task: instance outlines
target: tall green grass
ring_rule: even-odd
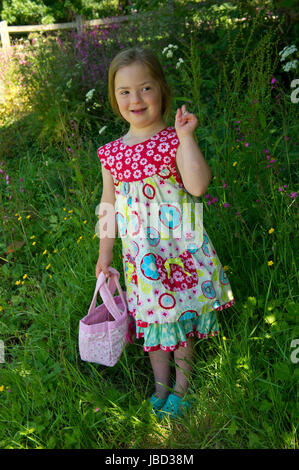
[[[186,31],[158,40],[160,56],[173,89],[173,114],[184,101],[199,118],[197,140],[213,172],[213,179],[207,193],[203,198],[205,227],[228,274],[236,301],[235,306],[219,313],[220,336],[196,341],[194,369],[191,377],[190,392],[194,405],[192,413],[179,422],[158,422],[150,412],[147,400],[153,390],[153,378],[148,355],[143,352],[141,340],[129,346],[113,369],[80,361],[78,348],[78,322],[87,312],[95,286],[95,269],[99,240],[93,235],[97,219],[94,212],[101,196],[101,178],[96,150],[102,144],[119,136],[126,128],[111,114],[103,86],[103,102],[97,94],[87,110],[84,87],[74,95],[74,90],[66,88],[62,50],[46,41],[35,54],[31,45],[24,54],[34,62],[34,68],[20,72],[25,84],[21,112],[11,111],[19,120],[13,119],[7,107],[0,131],[2,143],[0,193],[1,202],[0,337],[5,347],[5,363],[0,364],[0,447],[5,448],[279,448],[297,448],[298,405],[297,400],[298,365],[291,361],[291,341],[299,337],[296,243],[293,237],[298,230],[296,191],[298,187],[296,168],[298,122],[296,105],[290,101],[290,77],[281,74],[278,58],[281,42],[277,29],[271,28],[265,35],[262,22],[257,22],[248,30],[244,27],[219,29],[219,38],[195,28],[189,41]],[[122,271],[121,240],[116,239],[113,266]],[[162,48],[171,43],[177,45],[172,57],[167,57]],[[63,95],[65,102],[62,121],[55,111]],[[53,69],[49,71],[44,60],[51,51]],[[66,91],[64,95],[54,86],[56,82]],[[116,52],[117,46],[111,42],[110,53]],[[180,57],[184,62],[176,68]],[[226,54],[222,64],[223,46]],[[55,95],[46,94],[50,88]]]

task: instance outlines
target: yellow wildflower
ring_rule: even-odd
[[[274,264],[272,260],[268,261],[268,266],[272,266]]]
[[[68,213],[72,213],[73,211],[74,210],[69,210]]]
[[[18,221],[19,221],[23,218],[21,217],[22,216],[18,217]]]
[[[19,285],[21,281],[19,280],[15,282],[15,285]]]
[[[224,336],[222,338],[225,342],[227,338]]]
[[[64,219],[64,221],[67,220],[67,217],[64,217],[63,221]]]
[[[15,215],[16,217],[20,215],[18,214],[17,212]]]
[[[36,244],[36,241],[35,241],[31,244],[34,245]]]
[[[57,253],[57,249],[55,249],[54,248],[53,253]]]
[[[27,278],[27,274],[24,274],[23,277],[23,279],[26,279]]]
[[[0,388],[0,392],[3,392],[4,390],[4,385],[1,385]]]
[[[45,269],[48,270],[50,268],[51,264],[48,264]]]
[[[233,164],[233,166],[236,166],[237,165],[237,161],[236,160]]]
[[[47,253],[47,252],[46,248],[42,254],[43,254],[43,255]]]
[[[32,239],[36,237],[34,235],[29,238]]]
[[[92,238],[93,239],[95,239],[97,236],[97,234],[94,234]]]
[[[228,267],[227,265],[223,267],[224,271],[228,271],[229,267],[229,265]]]
[[[83,223],[86,224],[87,222],[87,220],[84,220]]]
[[[26,217],[27,219],[31,218],[31,215],[27,215]]]
[[[270,234],[273,233],[275,229],[274,228],[269,228],[271,229],[267,232]]]
[[[2,308],[4,307],[0,306],[0,312],[4,309]]]

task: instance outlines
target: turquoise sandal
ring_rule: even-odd
[[[161,419],[162,419],[167,416],[173,418],[177,418],[182,417],[185,411],[191,407],[191,403],[189,401],[185,400],[184,400],[179,396],[173,394],[169,394],[165,404],[160,411],[156,412],[157,416]]]
[[[152,405],[152,411],[155,413],[162,408],[165,404],[167,400],[168,399],[161,399],[155,396],[155,394],[154,394],[150,397],[149,401]]]

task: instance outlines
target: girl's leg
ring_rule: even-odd
[[[164,351],[160,350],[149,352],[149,355],[154,375],[155,380],[156,392],[156,396],[161,399],[167,398],[169,393],[166,387],[170,386],[169,385],[170,371],[170,352]]]
[[[174,351],[174,356],[176,375],[176,382],[174,390],[174,394],[179,396],[183,396],[188,391],[189,379],[190,374],[192,370],[193,362],[193,338],[189,337],[187,340],[187,347],[180,347]]]

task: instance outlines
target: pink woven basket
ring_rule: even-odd
[[[113,276],[108,278],[108,287],[105,276],[102,271],[98,277],[92,301],[87,315],[79,321],[79,348],[80,356],[83,361],[93,362],[111,367],[115,365],[120,357],[124,347],[128,342],[132,342],[128,331],[129,323],[129,318],[127,310],[126,296],[119,283],[120,273],[112,267],[108,267]],[[96,307],[97,295],[99,291],[103,302],[100,306]],[[120,295],[113,298],[116,286]]]

